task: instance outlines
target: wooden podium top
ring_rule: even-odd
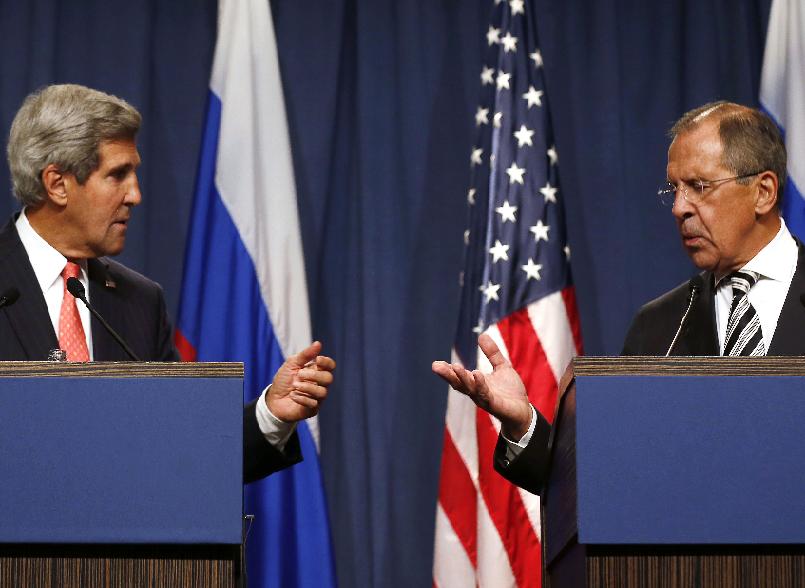
[[[163,378],[175,377],[182,378],[244,378],[244,363],[222,362],[91,362],[87,363],[40,361],[0,361],[0,378],[13,377],[93,377],[138,378],[142,377]]]
[[[617,356],[619,357],[576,357],[572,363],[574,376],[683,376],[805,376],[805,357],[768,356],[764,357],[677,357]]]

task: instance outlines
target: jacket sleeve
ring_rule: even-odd
[[[243,466],[243,479],[244,483],[254,482],[267,476],[272,473],[290,466],[303,460],[297,431],[290,437],[282,452],[266,441],[259,427],[256,414],[256,400],[244,405],[243,436],[244,441]]]
[[[534,494],[539,494],[542,490],[546,481],[549,462],[549,455],[548,448],[551,426],[537,410],[537,423],[528,445],[514,459],[510,460],[506,457],[507,442],[503,437],[499,436],[494,455],[494,466],[497,472],[514,484]]]

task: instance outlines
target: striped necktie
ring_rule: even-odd
[[[751,304],[748,297],[748,290],[757,282],[759,274],[749,271],[739,271],[732,273],[729,277],[733,291],[733,298],[728,322],[723,355],[728,356],[764,356],[766,352],[759,317],[755,309]]]

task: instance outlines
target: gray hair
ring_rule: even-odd
[[[7,154],[14,194],[23,205],[35,207],[45,201],[46,195],[41,175],[44,169],[52,163],[62,172],[74,175],[79,184],[84,184],[90,175],[99,165],[99,146],[105,141],[134,140],[141,124],[141,115],[135,108],[120,98],[79,85],[64,84],[48,86],[27,96],[12,122],[7,149]]]
[[[780,209],[786,180],[787,156],[784,140],[779,129],[773,120],[761,110],[725,101],[718,101],[703,105],[684,114],[673,126],[669,132],[670,138],[675,139],[678,135],[694,129],[706,119],[711,118],[718,123],[718,130],[722,146],[722,164],[734,174],[741,175],[764,171],[773,171],[778,179],[778,195],[777,208]],[[737,181],[745,185],[751,179]]]

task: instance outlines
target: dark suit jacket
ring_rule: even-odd
[[[137,356],[146,361],[179,361],[179,356],[172,342],[172,329],[168,320],[161,286],[109,258],[88,259],[89,297],[92,304],[129,345]],[[50,350],[58,348],[58,340],[50,319],[44,297],[12,219],[0,232],[0,292],[12,286],[20,291],[19,299],[12,305],[0,309],[0,360],[45,360]],[[250,482],[302,460],[297,434],[289,440],[283,454],[267,443],[258,426],[254,401],[244,406],[244,483]],[[128,355],[93,316],[91,323],[94,361],[128,361]]]
[[[622,355],[664,356],[667,351],[687,306],[689,293],[688,281],[641,307],[634,319],[625,340]],[[799,249],[797,267],[787,294],[767,355],[788,356],[805,356],[805,247],[797,240]],[[712,356],[720,354],[715,315],[714,276],[709,272],[702,272],[703,288],[694,305],[672,353],[679,356]],[[494,460],[496,470],[512,482],[534,493],[539,493],[544,483],[548,463],[547,446],[551,425],[539,414],[538,424],[528,446],[511,462],[505,459],[506,441],[498,440]]]
[[[625,340],[622,355],[665,355],[687,305],[689,288],[687,282],[643,306],[634,319]],[[805,247],[798,241],[799,254],[796,269],[779,318],[767,355],[788,356],[805,355],[805,305],[801,298],[805,293]],[[686,325],[683,329],[672,353],[679,356],[711,356],[720,354],[715,318],[714,276],[709,272],[702,272],[703,284],[702,291],[695,302]]]

